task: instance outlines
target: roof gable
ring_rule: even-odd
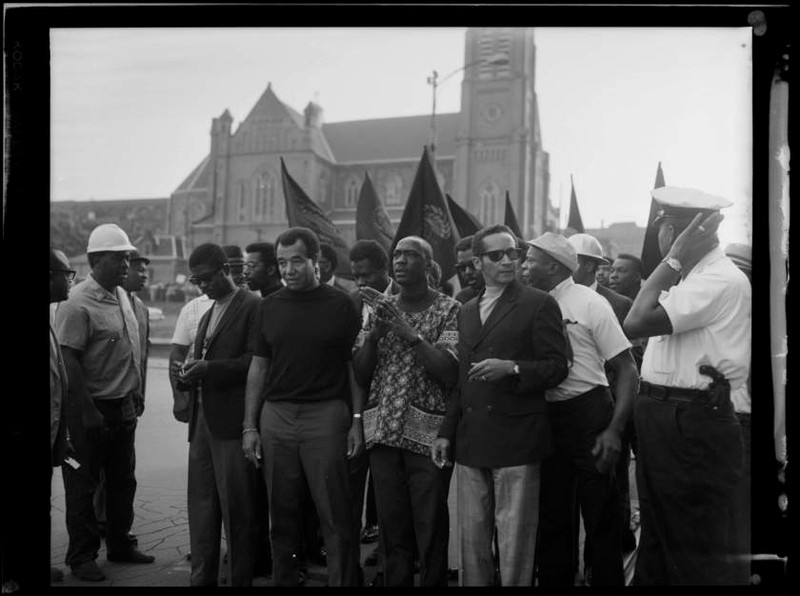
[[[275,94],[269,82],[267,88],[246,117],[239,126],[234,134],[234,139],[246,133],[265,133],[267,129],[277,126],[284,126],[288,124],[298,128],[303,128],[303,116],[280,100]]]
[[[424,146],[430,142],[430,115],[413,116],[329,123],[323,124],[322,131],[338,163],[386,160],[418,159]],[[437,154],[443,156],[451,156],[455,154],[457,136],[460,113],[449,113],[436,115],[437,139]]]
[[[193,170],[174,192],[183,192],[198,189],[203,189],[208,187],[210,167],[209,164],[209,156],[207,155]]]

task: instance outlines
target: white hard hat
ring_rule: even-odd
[[[109,251],[132,251],[137,249],[130,243],[127,233],[115,224],[101,224],[95,228],[91,233],[88,240],[87,253],[91,253]]]
[[[583,233],[577,233],[568,238],[569,243],[573,246],[577,254],[577,255],[589,257],[606,262],[607,262],[603,254],[603,248],[599,241],[593,236]]]

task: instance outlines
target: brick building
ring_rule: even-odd
[[[280,157],[284,160],[290,173],[339,228],[348,243],[355,242],[355,217],[358,195],[365,173],[369,174],[395,225],[399,222],[424,146],[430,141],[430,114],[415,116],[330,123],[324,123],[322,107],[310,101],[301,113],[281,101],[270,83],[248,115],[234,129],[233,118],[227,109],[211,122],[209,152],[170,196],[168,211],[168,234],[186,238],[189,249],[203,242],[245,245],[256,240],[272,240],[288,225],[280,175]],[[549,157],[542,147],[535,87],[536,49],[531,28],[482,28],[467,30],[460,113],[437,114],[435,162],[441,188],[486,224],[503,222],[505,194],[507,190],[526,238],[557,228],[557,212],[549,202]]]

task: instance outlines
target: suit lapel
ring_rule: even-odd
[[[516,307],[516,300],[517,288],[513,283],[505,290],[487,319],[482,326],[477,343],[480,343],[499,323],[507,315]]]
[[[244,290],[240,288],[236,290],[236,291],[222,317],[218,322],[210,337],[208,339],[206,353],[210,350],[214,342],[219,335],[230,322],[238,309],[244,296]],[[206,321],[206,328],[208,324]]]

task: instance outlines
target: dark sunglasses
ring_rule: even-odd
[[[463,273],[467,271],[468,270],[475,270],[475,268],[474,264],[470,263],[462,263],[464,264],[459,264],[455,265],[455,268],[458,272]]]
[[[55,270],[50,270],[51,273],[63,273],[65,276],[69,281],[73,281],[75,279],[76,275],[76,271],[74,270],[68,270],[59,269]]]
[[[194,285],[198,286],[202,283],[210,283],[217,274],[222,270],[222,265],[213,271],[203,275],[199,276],[194,276],[189,277],[189,282]]]
[[[480,257],[486,256],[493,262],[497,262],[501,261],[504,255],[509,257],[513,261],[518,260],[523,251],[517,248],[510,248],[505,250],[497,250],[489,251],[481,253]]]

